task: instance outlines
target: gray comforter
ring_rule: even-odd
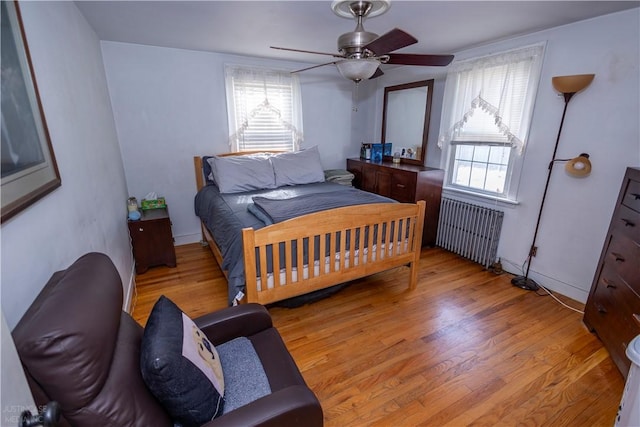
[[[361,191],[350,187],[345,187],[345,190],[335,191],[317,194],[308,194],[290,198],[273,198],[261,196],[253,196],[254,205],[262,214],[256,216],[268,225],[280,222],[300,216],[325,210],[354,205],[389,202],[389,199],[381,199],[381,197],[375,194]],[[247,206],[251,212],[256,214],[251,205]]]

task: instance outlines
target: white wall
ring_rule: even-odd
[[[531,263],[530,277],[543,285],[582,302],[586,301],[626,166],[640,166],[640,78],[639,63],[640,41],[640,10],[636,9],[609,15],[457,53],[456,59],[477,57],[546,40],[546,52],[518,194],[519,205],[497,205],[506,212],[498,252],[507,271],[520,274],[520,268],[529,251],[547,174],[547,167],[552,155],[564,104],[563,98],[554,91],[551,82],[552,76],[595,73],[595,79],[587,89],[575,95],[569,104],[556,158],[572,158],[583,152],[589,153],[593,166],[592,175],[583,179],[571,178],[563,172],[562,164],[554,168],[546,201],[537,242],[538,254]],[[415,71],[405,67],[393,73],[393,82],[415,80]],[[493,206],[497,203],[472,199],[476,203]],[[432,110],[436,114],[441,110],[441,106]],[[432,133],[437,133],[438,127],[433,126]]]
[[[12,329],[53,273],[65,268],[86,252],[97,251],[108,254],[114,262],[127,287],[131,279],[133,263],[126,224],[126,183],[108,95],[99,41],[73,2],[20,2],[24,23],[44,111],[63,185],[1,226],[1,304],[8,326]]]
[[[107,77],[130,195],[142,199],[150,190],[166,197],[173,225],[173,234],[177,245],[200,240],[200,226],[193,207],[193,201],[196,191],[192,156],[228,152],[228,131],[224,82],[224,63],[264,66],[290,70],[302,68],[309,65],[249,58],[222,54],[112,42],[101,42]],[[324,169],[344,168],[346,157],[358,155],[358,142],[352,144],[351,114],[353,84],[340,77],[334,67],[325,67],[310,74],[300,73],[304,121],[304,148],[318,144]]]

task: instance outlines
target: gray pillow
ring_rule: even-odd
[[[271,189],[276,187],[273,167],[269,160],[269,155],[265,154],[259,154],[255,155],[235,156],[223,157],[213,156],[207,160],[211,166],[215,182],[221,193],[233,193],[263,189]]]
[[[306,184],[318,182],[324,182],[325,178],[323,169],[321,164],[319,152],[317,146],[315,146],[301,151],[284,153],[276,155],[270,158],[275,174],[275,183],[276,187],[291,185]]]

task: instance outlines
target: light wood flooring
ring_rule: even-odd
[[[327,299],[294,309],[271,308],[270,313],[308,384],[318,396],[324,411],[326,426],[497,426],[612,426],[624,386],[624,380],[599,340],[585,328],[580,314],[564,308],[551,298],[513,287],[508,274],[496,275],[471,262],[438,248],[423,249],[417,291],[407,292],[408,269],[404,267],[353,282],[351,286]],[[144,325],[155,300],[162,294],[172,299],[189,315],[194,317],[226,306],[226,281],[209,250],[196,243],[177,247],[177,268],[157,267],[136,277],[137,291],[134,300],[134,318]],[[580,303],[563,298],[567,302],[582,310]]]

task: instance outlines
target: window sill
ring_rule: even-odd
[[[443,195],[447,196],[451,196],[464,197],[465,200],[472,200],[485,203],[489,202],[493,205],[498,205],[506,207],[512,208],[520,204],[517,200],[513,200],[502,197],[479,193],[451,187],[443,187]]]

